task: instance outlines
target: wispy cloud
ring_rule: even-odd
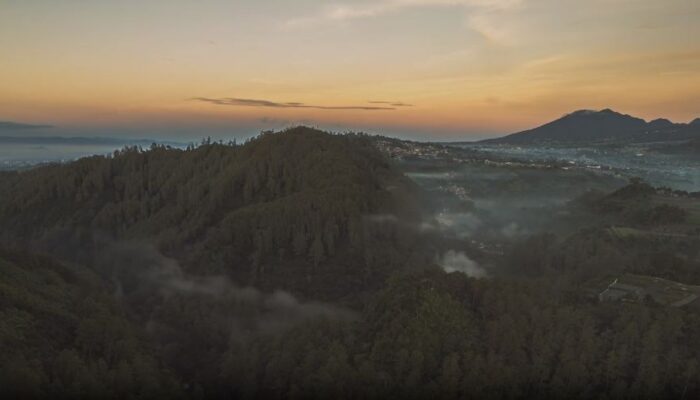
[[[325,6],[315,14],[294,18],[286,21],[282,26],[287,29],[306,28],[325,24],[345,22],[365,18],[374,18],[412,8],[443,7],[455,7],[463,9],[466,14],[466,25],[490,42],[497,43],[506,40],[507,30],[492,20],[494,14],[515,10],[521,6],[527,0],[380,0],[372,2],[344,3]]]
[[[412,107],[415,105],[398,101],[368,101],[369,104],[384,104],[389,105],[393,107]]]
[[[312,105],[299,102],[279,102],[261,99],[225,98],[217,98],[195,97],[192,100],[227,106],[259,107],[272,108],[295,108],[308,109],[331,110],[358,110],[371,111],[394,110],[398,107],[407,106],[402,103],[387,103],[381,102],[381,104],[388,104],[391,106],[368,106],[360,105],[338,106],[332,106]]]
[[[511,42],[511,32],[501,24],[499,24],[494,21],[493,12],[485,12],[481,13],[476,13],[468,15],[466,19],[466,23],[471,30],[477,33],[488,42],[494,44],[506,44]]]
[[[314,15],[295,18],[287,21],[287,26],[296,26],[300,27],[321,22],[332,22],[345,21],[355,19],[376,17],[399,11],[406,8],[429,7],[464,7],[488,9],[505,9],[512,8],[519,5],[523,0],[381,0],[377,1],[357,3],[353,4],[335,4],[326,6],[319,12]]]

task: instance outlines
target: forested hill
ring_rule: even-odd
[[[32,243],[33,247],[73,260],[90,261],[98,240],[146,240],[168,255],[176,258],[198,273],[225,272],[242,282],[260,283],[291,273],[292,279],[322,275],[321,262],[326,270],[337,267],[358,279],[367,279],[375,265],[392,266],[381,248],[372,249],[375,243],[367,229],[366,216],[388,214],[408,219],[418,218],[420,211],[416,187],[392,167],[364,135],[333,135],[312,129],[300,127],[277,133],[266,133],[242,145],[209,143],[183,150],[154,145],[146,151],[133,147],[122,150],[109,157],[97,156],[62,165],[52,165],[24,172],[0,175],[0,213],[1,235],[6,242]]]
[[[0,387],[7,398],[112,398],[133,396],[147,398],[173,398],[182,392],[174,374],[161,366],[135,324],[130,321],[97,275],[86,267],[60,264],[49,258],[36,256],[25,252],[11,251],[0,247]]]
[[[122,398],[325,399],[330,398],[561,399],[700,398],[700,317],[693,303],[677,307],[642,296],[613,301],[599,301],[615,277],[632,277],[656,284],[677,279],[677,292],[696,290],[699,279],[695,198],[652,188],[639,181],[612,193],[590,193],[567,206],[566,211],[593,220],[568,237],[544,232],[521,237],[501,253],[468,259],[469,238],[450,238],[422,219],[422,193],[387,161],[364,135],[331,135],[305,127],[261,136],[242,145],[207,143],[184,150],[155,146],[145,151],[133,147],[112,155],[0,175],[0,391],[9,398]],[[462,248],[462,265],[486,259],[494,276],[470,278],[435,257]]]

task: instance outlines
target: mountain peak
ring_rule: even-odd
[[[673,122],[667,119],[663,118],[659,118],[653,120],[648,123],[649,127],[652,128],[656,129],[669,127],[673,126]]]
[[[628,116],[628,115],[620,113],[609,108],[606,108],[601,110],[583,109],[575,111],[565,115],[564,117],[571,117],[592,116]]]
[[[578,110],[565,115],[565,117],[568,116],[578,116],[593,115],[598,113],[598,111],[589,109],[580,109],[582,110]]]
[[[609,140],[629,136],[646,128],[648,124],[645,120],[617,112],[611,109],[607,108],[599,111],[585,109],[576,111],[536,128],[517,133],[498,139],[487,141],[494,143],[530,144],[535,143],[562,142],[584,142]]]

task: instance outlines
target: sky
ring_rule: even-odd
[[[302,124],[337,131],[362,131],[416,139],[448,140],[485,138],[531,128],[578,109],[611,109],[648,119],[663,117],[682,123],[700,116],[700,0],[416,0],[332,1],[310,0],[90,0],[0,0],[0,121],[55,126],[46,132],[96,136],[138,136],[177,139],[249,136],[263,130]]]

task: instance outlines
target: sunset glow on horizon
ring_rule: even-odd
[[[237,135],[301,124],[336,130],[358,130],[424,139],[468,139],[504,134],[536,126],[577,109],[611,109],[648,119],[663,117],[682,123],[700,116],[700,3],[696,0],[587,0],[392,0],[324,2],[319,0],[215,1],[170,0],[134,1],[0,1],[0,121],[55,125],[62,132],[97,135],[119,134],[185,138]]]

